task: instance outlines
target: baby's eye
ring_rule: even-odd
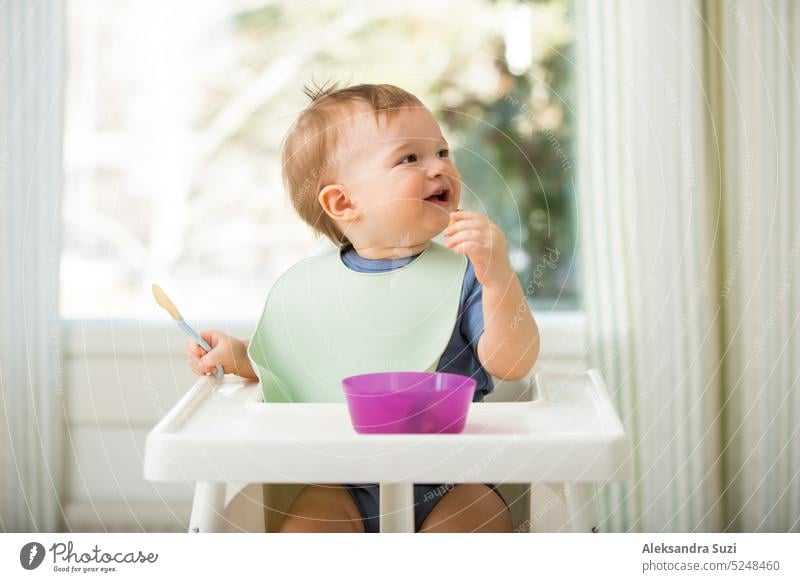
[[[437,155],[442,158],[446,158],[449,157],[449,149],[443,149],[439,151]]]
[[[408,163],[413,163],[417,161],[417,157],[416,154],[409,154],[400,160],[399,164]]]

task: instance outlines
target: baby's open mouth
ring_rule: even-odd
[[[438,205],[449,205],[450,201],[450,190],[446,188],[440,188],[430,195],[424,199],[424,201]]]

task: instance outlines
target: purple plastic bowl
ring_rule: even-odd
[[[459,433],[463,431],[468,411],[476,386],[476,381],[469,377],[457,374],[434,372],[383,372],[357,375],[344,378],[342,382],[353,427],[359,433],[365,434],[384,433]]]

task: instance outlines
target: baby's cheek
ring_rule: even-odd
[[[422,194],[424,185],[424,173],[418,170],[408,170],[397,182],[398,191],[403,193],[406,197],[410,195],[418,198]]]

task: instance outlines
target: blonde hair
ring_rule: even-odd
[[[349,243],[347,238],[323,209],[318,200],[319,193],[330,178],[330,169],[336,166],[340,157],[332,154],[338,143],[338,138],[342,131],[343,112],[363,104],[371,108],[378,120],[383,116],[391,116],[403,107],[425,107],[419,99],[401,88],[387,84],[361,84],[339,89],[335,84],[314,87],[304,86],[304,92],[311,100],[310,105],[302,111],[286,135],[282,147],[282,167],[283,179],[293,206],[303,221],[310,225],[316,234],[326,236],[338,247]],[[358,152],[348,152],[352,156]],[[360,147],[369,147],[365,143]]]

